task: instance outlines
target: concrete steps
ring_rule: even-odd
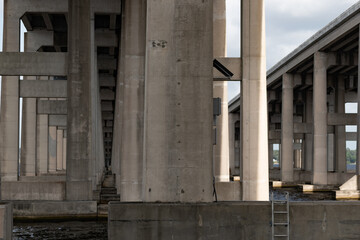
[[[121,195],[117,194],[117,190],[115,186],[115,175],[113,174],[107,174],[102,182],[100,190],[98,192],[98,200],[97,198],[98,204],[98,216],[101,217],[107,217],[108,215],[108,203],[111,201],[120,201],[120,196]]]
[[[120,201],[120,195],[118,194],[101,194],[100,199],[100,204],[108,204],[108,202],[113,201]]]

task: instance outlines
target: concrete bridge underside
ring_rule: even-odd
[[[357,3],[296,49],[267,72],[267,91],[269,134],[269,165],[271,179],[282,182],[274,182],[274,186],[293,186],[297,184],[307,184],[303,187],[303,191],[330,190],[339,188],[343,191],[337,191],[337,198],[359,198],[357,179],[359,175],[359,167],[353,172],[347,171],[346,152],[346,141],[357,141],[357,166],[359,166],[359,132],[346,132],[346,125],[355,125],[359,130],[359,113],[345,113],[345,103],[359,103],[358,83],[359,79],[359,42],[360,4]],[[233,170],[236,174],[239,160],[236,156],[239,147],[238,143],[239,139],[234,131],[239,131],[239,123],[238,112],[241,107],[238,96],[229,104],[230,120],[230,153]],[[275,144],[279,146],[280,156],[280,167],[274,167],[273,162],[274,157],[273,150]]]

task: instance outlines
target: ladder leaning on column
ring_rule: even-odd
[[[272,240],[281,239],[285,239],[289,240],[290,233],[289,210],[289,194],[290,193],[286,192],[285,200],[274,200],[274,194],[272,191],[271,195],[272,205]]]

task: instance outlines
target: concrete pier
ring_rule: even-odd
[[[214,165],[215,181],[220,182],[230,182],[229,161],[229,136],[228,113],[228,96],[227,81],[218,81],[213,83],[213,98],[221,98],[221,114],[217,118],[216,132],[217,136],[216,139],[217,141],[214,147]],[[226,0],[213,0],[213,13],[214,11],[213,20],[213,50],[214,58],[222,57],[226,57]]]
[[[67,83],[68,108],[67,123],[68,128],[67,141],[68,145],[67,150],[67,177],[66,196],[67,200],[92,200],[92,189],[90,176],[91,170],[91,153],[90,149],[92,137],[92,133],[90,123],[91,110],[89,107],[91,100],[90,91],[91,65],[90,61],[91,57],[91,42],[90,17],[91,13],[90,0],[68,0],[69,10],[68,18],[69,22],[68,39],[68,70],[69,68]]]
[[[316,52],[314,55],[314,74],[313,107],[314,121],[313,125],[314,137],[313,145],[314,143],[313,172],[313,176],[312,183],[320,185],[327,185],[327,137],[327,97],[326,99],[327,93],[326,91],[327,87],[327,57],[326,53]]]
[[[188,2],[184,5],[179,1],[160,1],[151,0],[147,2],[146,46],[145,101],[144,156],[143,201],[148,202],[211,202],[213,198],[212,178],[213,174],[212,165],[212,91],[213,27],[213,2]],[[162,23],[159,29],[158,23]]]
[[[282,158],[281,165],[281,180],[284,182],[293,182],[294,180],[293,172],[294,164],[294,139],[293,135],[294,131],[293,126],[294,126],[293,115],[293,82],[294,80],[292,75],[288,74],[284,74],[282,81],[282,117],[281,148],[281,154]]]
[[[241,119],[242,169],[242,175],[243,201],[265,201],[269,200],[268,167],[267,105],[266,92],[266,68],[265,45],[265,31],[264,0],[244,0],[242,3],[242,46],[243,76],[241,88]]]
[[[123,6],[123,18],[121,42],[120,60],[118,85],[123,90],[117,92],[117,99],[122,98],[122,111],[121,118],[115,120],[115,124],[121,125],[121,130],[116,128],[121,139],[120,141],[114,141],[114,150],[120,146],[121,152],[119,157],[120,163],[120,171],[118,177],[120,181],[119,187],[120,191],[121,201],[142,201],[143,192],[143,153],[144,109],[144,92],[145,70],[146,32],[146,2],[142,0],[126,1]]]

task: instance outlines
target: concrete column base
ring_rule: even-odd
[[[302,188],[303,192],[327,192],[336,190],[340,189],[336,186],[332,185],[309,185],[305,184],[307,185],[302,185]]]
[[[272,183],[272,187],[275,188],[294,188],[299,187],[299,184],[295,183],[296,182],[291,182],[277,181],[273,181]]]
[[[336,192],[336,200],[360,200],[360,190],[339,190],[334,192]]]
[[[216,182],[215,185],[217,196],[217,200],[220,201],[241,201],[241,182],[239,181],[234,181],[232,182]]]

